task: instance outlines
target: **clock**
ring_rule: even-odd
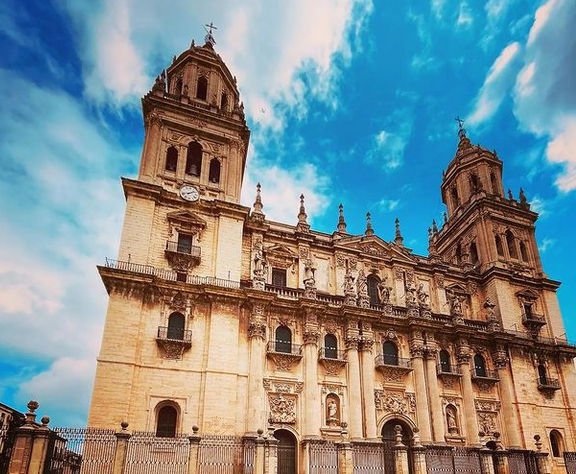
[[[185,185],[180,188],[180,196],[184,199],[188,201],[196,201],[199,199],[200,195],[198,190],[195,186],[189,185]]]

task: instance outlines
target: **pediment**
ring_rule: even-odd
[[[194,227],[198,227],[202,228],[206,227],[206,221],[194,213],[188,210],[178,211],[168,212],[167,217],[168,221],[186,225]]]
[[[353,250],[367,256],[391,259],[407,265],[415,265],[417,262],[400,248],[394,244],[389,243],[377,236],[373,235],[374,236],[359,236],[342,239],[338,241],[338,247],[341,249]]]
[[[282,268],[286,268],[294,263],[297,258],[297,254],[289,248],[283,245],[275,244],[264,249],[265,257],[268,262],[273,266],[277,266]]]
[[[520,291],[516,292],[516,296],[522,300],[531,301],[538,299],[539,295],[535,292],[529,289],[525,289]]]
[[[445,287],[447,293],[459,294],[464,295],[468,294],[467,288],[458,283],[454,283]]]

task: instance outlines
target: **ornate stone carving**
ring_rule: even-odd
[[[321,365],[323,366],[326,373],[326,375],[339,375],[342,369],[347,363],[347,359],[335,359],[322,357],[320,360]]]
[[[425,348],[423,342],[420,340],[411,340],[410,343],[410,353],[411,357],[416,358],[416,357],[421,358],[423,357],[425,352]]]
[[[391,292],[392,288],[387,285],[387,278],[385,275],[379,283],[377,287],[378,291],[378,300],[381,305],[388,305],[390,301]]]
[[[265,290],[266,277],[268,272],[268,264],[265,258],[261,238],[255,241],[253,249],[253,280],[252,284],[253,288],[260,290]]]
[[[428,293],[425,292],[423,283],[419,283],[418,287],[416,291],[416,297],[420,308],[423,308],[428,309],[430,305],[429,304],[429,297]]]
[[[305,297],[315,299],[316,297],[316,285],[315,276],[316,266],[312,259],[307,255],[304,264],[304,276],[303,281],[305,289],[304,294]],[[300,249],[301,251],[308,249]]]
[[[486,435],[491,435],[495,432],[498,432],[497,419],[496,414],[492,413],[483,412],[478,414],[478,423],[480,431]]]
[[[362,268],[358,273],[357,284],[358,306],[365,308],[370,308],[370,301],[367,284],[367,279]]]
[[[394,276],[396,280],[404,280],[404,278],[405,270],[402,268],[395,268],[394,271]]]
[[[260,303],[257,303],[253,305],[249,320],[248,334],[249,338],[258,337],[265,340],[266,335],[266,324],[264,310],[264,305]]]
[[[185,351],[191,347],[190,341],[159,338],[156,339],[157,343],[162,353],[163,358],[168,359],[181,359],[183,356],[184,351]]]
[[[168,305],[172,310],[177,311],[183,312],[185,311],[187,307],[188,301],[184,294],[180,292],[176,292],[172,297],[169,302]]]
[[[354,306],[356,305],[356,291],[355,278],[352,273],[349,267],[344,278],[344,284],[343,286],[345,298],[344,303],[345,305]]]
[[[410,407],[408,402],[401,396],[397,394],[391,394],[387,393],[383,390],[375,390],[375,404],[377,409],[389,413],[406,415],[410,413]]]
[[[346,266],[346,255],[340,253],[336,253],[335,257],[336,261],[336,266],[339,268],[345,268]]]
[[[436,274],[434,277],[435,281],[437,287],[441,289],[444,288],[444,276],[440,274]]]
[[[492,400],[474,399],[476,411],[496,412],[500,411],[501,405],[500,401]]]
[[[509,361],[508,356],[506,349],[502,346],[497,346],[492,354],[492,358],[494,362],[494,364],[497,369],[502,369],[507,367]]]
[[[269,394],[270,416],[270,422],[275,423],[281,423],[292,424],[296,422],[296,399],[295,397],[282,394]]]
[[[467,363],[470,361],[471,355],[471,351],[469,346],[466,340],[460,340],[457,346],[456,351],[456,356],[458,363]]]
[[[276,367],[276,370],[283,371],[291,371],[294,365],[298,363],[303,356],[300,354],[296,354],[268,351],[267,355],[274,363]]]

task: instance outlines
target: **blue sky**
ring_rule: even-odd
[[[576,277],[572,268],[576,257],[576,86],[576,39],[570,28],[576,21],[576,2],[569,0],[437,0],[425,1],[315,0],[269,1],[131,0],[6,0],[0,3],[0,87],[2,102],[0,118],[0,401],[21,409],[31,397],[41,402],[40,413],[50,415],[54,425],[84,424],[107,301],[95,267],[117,251],[124,206],[119,177],[136,175],[143,133],[139,98],[149,90],[155,76],[195,39],[203,42],[203,23],[216,23],[216,48],[237,77],[252,133],[243,203],[252,204],[256,182],[261,181],[267,217],[296,224],[300,193],[305,193],[307,209],[314,228],[331,233],[336,227],[339,203],[343,202],[349,232],[362,233],[365,227],[365,213],[370,210],[376,233],[388,241],[394,237],[394,218],[399,216],[406,245],[425,255],[431,219],[442,220],[441,174],[454,154],[457,141],[455,116],[464,117],[471,141],[497,151],[504,162],[504,182],[517,195],[521,186],[539,215],[537,237],[546,273],[563,284],[558,294],[569,337],[576,340]]]

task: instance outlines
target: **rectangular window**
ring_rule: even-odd
[[[286,287],[286,271],[285,269],[281,269],[273,268],[272,271],[272,285],[278,287]]]
[[[177,251],[178,252],[180,253],[191,254],[192,248],[192,235],[186,234],[178,234]]]

